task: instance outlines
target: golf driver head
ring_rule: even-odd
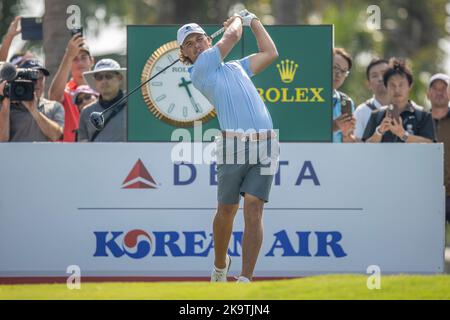
[[[104,118],[102,113],[100,112],[92,112],[90,116],[90,121],[97,131],[99,131],[103,129],[104,127]]]

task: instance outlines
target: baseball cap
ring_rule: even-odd
[[[42,71],[45,76],[49,76],[50,74],[50,73],[42,64],[39,60],[35,59],[26,59],[28,60],[21,61],[18,66],[19,68],[23,68],[36,69]]]
[[[75,103],[77,96],[82,93],[95,95],[96,96],[98,97],[99,95],[100,94],[87,85],[79,85],[75,91],[74,90],[73,97],[73,102]]]
[[[436,73],[438,74],[434,74],[430,79],[428,85],[428,87],[431,87],[432,83],[436,80],[440,80],[444,81],[447,85],[448,86],[450,82],[450,77],[445,74],[441,73]]]
[[[186,38],[191,34],[196,33],[202,34],[206,34],[206,33],[198,24],[194,23],[188,23],[179,28],[177,34],[177,42],[179,46],[181,46]]]

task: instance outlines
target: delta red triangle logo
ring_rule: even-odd
[[[135,164],[130,172],[122,184],[122,189],[157,189],[157,184],[140,159],[135,163]]]

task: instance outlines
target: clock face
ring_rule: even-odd
[[[142,91],[144,99],[149,109],[156,117],[173,125],[185,127],[193,126],[195,120],[205,122],[216,116],[214,107],[211,104],[192,84],[188,70],[188,66],[178,62],[142,87]],[[148,60],[143,70],[141,78],[141,83],[145,81],[178,59],[179,48],[175,40],[162,46],[155,51]]]

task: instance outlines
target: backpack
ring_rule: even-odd
[[[414,109],[415,118],[416,118],[418,126],[422,122],[423,116],[423,111],[418,109],[414,103],[412,103],[412,105]],[[377,112],[376,117],[376,123],[377,127],[381,122],[385,116],[387,108],[388,107],[383,107]]]
[[[370,99],[366,101],[365,104],[366,105],[372,110],[370,111],[374,111],[377,110],[377,109],[374,103],[370,101]]]

